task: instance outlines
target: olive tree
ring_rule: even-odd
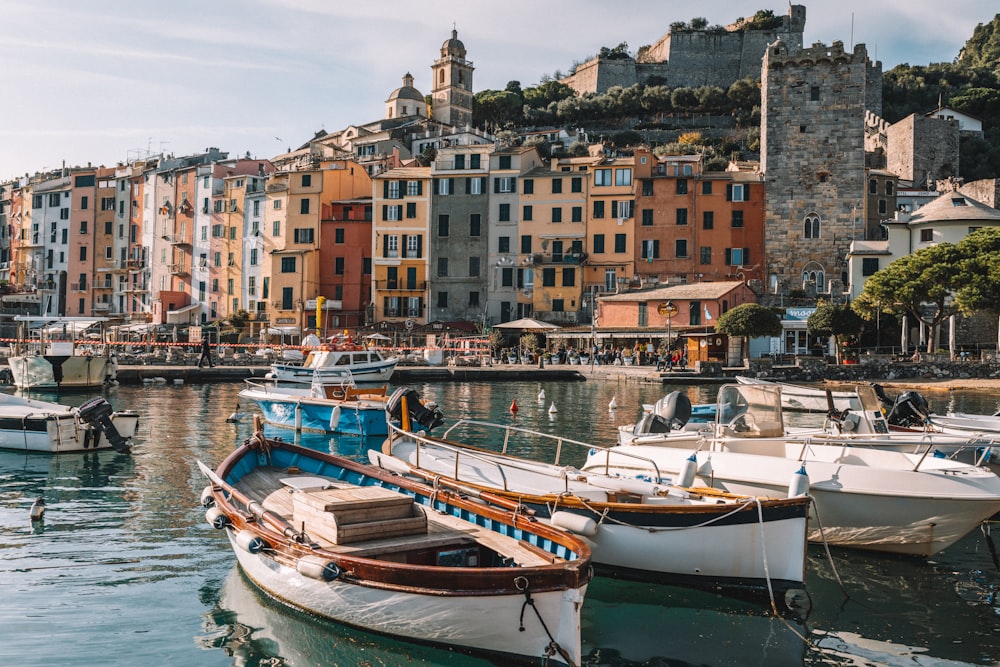
[[[810,335],[823,336],[832,336],[835,344],[836,363],[841,363],[841,351],[842,337],[860,335],[864,327],[864,319],[847,304],[837,305],[826,302],[821,302],[807,320],[807,330]]]
[[[755,303],[750,303],[737,306],[720,315],[715,327],[716,331],[731,336],[741,336],[741,358],[745,358],[746,346],[749,338],[768,336],[780,336],[782,329],[780,317],[772,310]]]

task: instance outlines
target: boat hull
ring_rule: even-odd
[[[53,389],[82,389],[102,386],[113,374],[114,365],[107,356],[65,356],[17,355],[7,358],[14,384],[17,388],[38,390]]]
[[[241,567],[253,583],[274,598],[288,605],[315,615],[369,631],[436,645],[505,655],[532,656],[542,659],[551,640],[539,619],[533,612],[525,611],[525,595],[450,595],[445,599],[417,588],[410,592],[350,583],[343,579],[327,582],[303,577],[295,568],[282,564],[264,553],[251,554],[237,544],[234,531],[228,530],[230,542]],[[534,606],[543,619],[560,619],[559,625],[548,629],[562,646],[573,645],[566,639],[579,634],[579,613],[585,587],[581,590],[537,592],[531,595]],[[573,663],[580,664],[577,654]]]
[[[0,449],[48,453],[70,453],[112,449],[110,442],[104,437],[86,424],[82,424],[74,414],[63,413],[29,418],[10,416],[6,417],[0,416]],[[123,437],[132,438],[136,432],[139,414],[129,411],[114,413],[111,418],[116,428]]]
[[[639,445],[615,448],[654,461],[661,475],[678,476],[689,456],[695,452],[698,464],[696,482],[735,493],[785,497],[800,467],[805,466],[814,503],[809,539],[839,546],[927,557],[950,546],[1000,509],[1000,478],[983,468],[965,466],[942,459],[920,457],[889,451],[797,443],[781,443],[782,451],[768,455],[718,450],[704,451],[660,445]],[[610,454],[610,470],[642,477],[650,474],[638,471],[631,460]],[[591,457],[584,469],[605,469],[604,457]]]
[[[269,390],[250,389],[242,391],[240,396],[255,401],[267,422],[277,426],[309,431],[367,436],[383,436],[387,434],[387,427],[384,401],[363,400],[351,401],[341,401],[284,394]]]
[[[283,382],[305,384],[311,384],[315,381],[322,384],[337,384],[353,378],[354,382],[376,383],[389,382],[399,360],[394,358],[389,360],[356,365],[313,368],[300,365],[282,364],[272,364],[269,376],[278,382]]]

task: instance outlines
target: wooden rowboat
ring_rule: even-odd
[[[531,516],[429,486],[357,462],[264,437],[261,429],[225,459],[214,472],[198,462],[211,483],[201,495],[209,524],[226,532],[243,571],[260,589],[289,606],[356,627],[418,642],[548,664],[580,665],[580,611],[591,574],[591,550],[581,539],[537,521]]]

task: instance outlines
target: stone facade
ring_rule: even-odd
[[[959,127],[957,121],[914,114],[888,126],[886,140],[887,169],[898,175],[900,180],[908,182],[917,187],[929,187],[936,181],[957,175],[959,162]]]
[[[994,208],[1000,208],[1000,179],[983,179],[962,185],[958,190],[962,194]]]
[[[627,87],[639,83],[644,84],[654,79],[665,83],[671,88],[710,85],[727,89],[732,83],[745,77],[760,78],[762,57],[769,43],[781,40],[793,50],[801,49],[807,8],[802,5],[790,5],[788,13],[779,27],[763,30],[743,30],[734,24],[721,31],[705,30],[692,30],[666,34],[642,53],[640,60],[594,58],[577,66],[574,74],[561,80],[579,93],[603,93],[613,86]]]
[[[792,289],[802,288],[807,295],[826,294],[839,300],[847,280],[846,256],[852,240],[864,233],[857,225],[858,211],[865,201],[865,118],[866,106],[871,97],[870,86],[880,91],[881,65],[869,61],[864,44],[856,45],[852,53],[845,51],[841,41],[828,46],[821,44],[797,51],[780,41],[769,46],[764,58],[762,85],[761,169],[766,179],[765,238],[767,293],[775,297],[786,295]]]

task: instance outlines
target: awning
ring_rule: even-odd
[[[277,327],[268,327],[266,331],[268,335],[284,336],[299,335],[300,333],[300,328],[296,326],[279,326]]]
[[[201,304],[193,304],[174,310],[170,310],[166,312],[167,323],[187,323],[187,314],[192,312],[201,308]]]

